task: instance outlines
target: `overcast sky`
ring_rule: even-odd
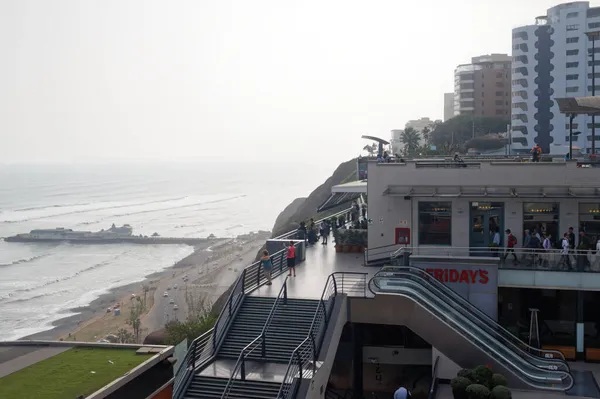
[[[307,157],[333,164],[357,155],[364,144],[362,133],[388,138],[390,129],[401,128],[407,120],[422,117],[443,118],[443,92],[453,91],[453,71],[457,64],[470,62],[470,57],[495,52],[511,53],[511,28],[534,23],[534,18],[560,2],[545,0],[433,0],[429,1],[279,0],[177,0],[168,1],[146,0],[0,0],[0,162],[71,162],[130,159],[141,160],[197,160],[217,158],[282,161]]]

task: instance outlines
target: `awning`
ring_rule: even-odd
[[[318,207],[317,211],[320,212],[330,209],[334,208],[345,203],[353,201],[358,199],[361,195],[361,193],[345,192],[341,193],[332,193],[330,197],[322,204]]]
[[[347,183],[336,185],[332,187],[332,193],[362,193],[367,194],[367,183],[366,179],[361,181],[355,181]]]
[[[600,96],[592,96],[590,97],[579,97],[559,98],[555,99],[557,102],[559,107],[559,111],[564,114],[569,114],[574,115],[585,114],[589,115],[594,114],[600,114]]]
[[[406,186],[388,186],[383,195],[391,196],[410,197],[423,197],[456,198],[460,197],[469,198],[534,198],[538,199],[543,198],[589,198],[600,199],[600,191],[598,188],[584,187],[574,187],[563,186],[551,187],[509,186],[416,186],[410,187]]]

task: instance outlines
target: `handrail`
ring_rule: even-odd
[[[173,398],[178,398],[185,390],[189,384],[193,375],[193,371],[196,367],[197,363],[201,364],[205,363],[214,357],[214,352],[209,342],[214,332],[214,328],[212,328],[192,341],[177,373],[174,378],[173,391]],[[206,350],[207,346],[209,346],[208,353]]]
[[[390,245],[370,248],[366,248],[364,252],[364,262],[366,266],[370,262],[383,261],[393,259],[396,253],[404,248],[406,244],[392,244]],[[380,255],[375,259],[370,259],[370,257],[376,255],[374,256]]]
[[[287,302],[287,283],[288,277],[286,277],[282,286],[271,308],[270,312],[260,333],[256,338],[243,348],[231,372],[229,380],[221,397],[222,399],[227,398],[232,387],[238,370],[240,371],[240,376],[241,380],[246,380],[245,365],[246,358],[258,346],[257,341],[260,341],[261,349],[261,357],[266,357],[266,333],[271,322],[276,309],[282,298],[285,305]]]
[[[437,371],[439,361],[440,357],[438,356],[437,356],[434,362],[433,368],[432,371],[432,380],[429,391],[428,398],[429,399],[435,399],[435,398],[437,391],[438,386]]]
[[[373,276],[379,278],[381,273],[396,273],[401,274],[406,273],[410,275],[411,273],[422,275],[418,277],[425,279],[437,289],[453,299],[471,312],[501,332],[510,342],[512,346],[520,350],[524,350],[535,356],[532,352],[540,352],[539,357],[548,361],[554,360],[561,361],[569,372],[570,370],[569,365],[564,360],[564,356],[561,351],[553,350],[545,350],[532,347],[516,337],[509,331],[484,312],[447,286],[432,276],[426,271],[420,268],[409,266],[385,266]],[[552,354],[552,357],[546,356],[545,353]],[[380,276],[383,277],[390,278],[389,276]]]
[[[315,224],[317,224],[325,220],[328,220],[334,217],[338,217],[351,211],[352,211],[352,207],[346,209],[336,213],[317,220],[316,219]],[[286,239],[296,235],[298,230],[296,229],[280,235],[274,238],[275,239]]]
[[[482,349],[499,361],[516,370],[516,376],[528,385],[539,389],[553,391],[567,391],[573,386],[574,380],[570,373],[560,370],[550,370],[538,367],[517,356],[516,360],[521,360],[524,364],[518,365],[508,358],[507,354],[503,354],[499,348],[489,344],[484,337],[479,336],[471,326],[464,326],[458,319],[448,316],[452,314],[459,317],[463,314],[433,294],[427,295],[427,291],[422,284],[412,280],[404,279],[405,286],[403,292],[386,292],[390,295],[396,295],[407,298],[430,312],[444,324],[473,343],[477,342]],[[373,293],[372,284],[379,288],[377,280],[386,278],[378,276],[372,278],[369,282],[369,288]],[[531,370],[553,376],[553,377],[532,374]],[[441,304],[446,305],[446,310],[444,308]],[[468,320],[463,320],[470,324]]]
[[[277,398],[282,399],[292,398],[296,395],[300,381],[307,370],[308,372],[312,362],[312,377],[316,372],[316,366],[317,358],[322,346],[323,341],[335,302],[335,297],[340,293],[344,293],[344,275],[358,275],[362,276],[363,286],[362,291],[365,298],[367,286],[366,278],[369,273],[353,272],[337,272],[329,275],[324,287],[307,336],[294,350],[288,364]],[[358,292],[362,290],[355,290],[355,284],[351,284],[350,289],[354,292]],[[341,280],[336,278],[336,276],[341,277]]]

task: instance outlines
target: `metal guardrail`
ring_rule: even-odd
[[[429,391],[428,395],[428,399],[435,399],[436,393],[437,393],[438,383],[437,372],[439,360],[439,356],[437,356],[434,362],[433,368],[432,371],[432,382],[431,382]]]
[[[225,337],[229,327],[245,296],[261,286],[267,283],[267,279],[259,260],[246,267],[236,282],[213,328],[192,342],[184,359],[183,364],[178,371],[175,380],[173,399],[180,399],[189,385],[195,369],[203,367],[215,357]],[[286,256],[286,249],[282,249],[271,256],[273,267],[271,273],[271,279],[276,277],[287,271]],[[190,354],[199,352],[206,354],[203,358],[193,354],[193,362]],[[210,349],[206,348],[206,340],[210,341]],[[296,249],[302,243],[295,243]],[[210,332],[210,336],[206,335]]]
[[[281,399],[290,399],[295,397],[302,379],[306,376],[314,377],[316,371],[316,363],[330,319],[336,296],[344,293],[354,296],[366,297],[367,283],[367,273],[352,273],[339,272],[330,274],[327,280],[306,339],[295,349],[291,357],[277,397]]]
[[[348,208],[346,209],[341,211],[323,218],[316,220],[315,223],[317,225],[322,222],[322,221],[331,219],[335,217],[338,217],[342,215],[345,215],[352,211],[352,208]],[[278,236],[273,239],[296,239],[296,238],[298,234],[298,230],[293,230]]]
[[[498,267],[502,269],[552,271],[589,272],[600,272],[600,251],[571,249],[566,253],[560,249],[526,248],[484,247],[405,247],[400,248],[396,251],[395,256],[405,253],[415,256],[473,257],[474,256],[494,258],[498,258]]]
[[[399,250],[403,250],[407,246],[403,244],[393,244],[389,245],[371,248],[366,248],[364,252],[364,264],[367,265],[370,263],[377,262],[389,261]]]
[[[229,380],[221,397],[223,399],[228,397],[239,370],[240,378],[242,381],[246,380],[246,368],[245,366],[246,358],[258,348],[260,347],[262,358],[266,357],[266,334],[276,311],[280,303],[287,304],[287,283],[288,277],[286,277],[282,286],[266,320],[260,335],[259,335],[245,347],[242,350],[231,372]]]

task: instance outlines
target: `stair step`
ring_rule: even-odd
[[[228,398],[237,399],[276,399],[279,391],[281,387],[281,383],[245,380],[247,381],[234,380],[231,386],[228,394]],[[186,399],[205,399],[221,398],[227,386],[228,379],[212,377],[195,376],[192,381],[184,397]]]

